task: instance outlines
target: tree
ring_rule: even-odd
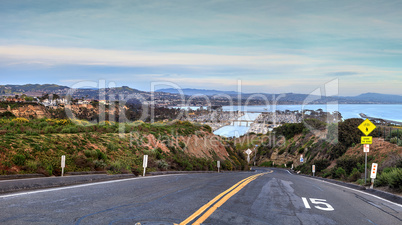
[[[0,113],[0,118],[15,118],[16,117],[12,112],[8,111],[7,111],[3,113]]]
[[[347,148],[351,146],[356,143],[360,143],[361,136],[363,135],[361,131],[357,128],[363,121],[362,119],[354,118],[352,119],[348,119],[343,122],[340,123],[338,129],[339,134],[338,139],[339,142]]]
[[[60,96],[56,94],[53,94],[53,98],[54,100],[59,99],[60,99]]]

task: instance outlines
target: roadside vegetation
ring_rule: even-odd
[[[142,159],[145,154],[149,155],[147,171],[182,170],[188,171],[197,170],[217,170],[216,161],[221,159],[221,170],[238,170],[247,168],[246,162],[230,144],[226,144],[226,149],[229,154],[227,158],[222,159],[214,155],[209,158],[197,157],[188,153],[185,138],[196,135],[201,138],[207,135],[211,135],[211,128],[208,126],[179,121],[173,121],[165,123],[159,122],[151,124],[137,121],[120,127],[120,123],[106,122],[102,124],[92,124],[84,120],[71,121],[66,119],[46,119],[2,118],[0,122],[0,175],[40,173],[48,176],[61,174],[60,159],[62,155],[66,155],[66,165],[65,172],[92,171],[105,171],[109,173],[127,173],[142,174]],[[156,145],[150,140],[158,140],[161,145]]]
[[[281,143],[278,145],[272,144],[272,140],[267,140],[264,145],[258,147],[257,158],[261,162],[260,166],[265,166],[290,167],[295,163],[295,170],[305,174],[312,174],[311,167],[315,164],[316,171],[315,175],[364,185],[365,162],[363,151],[363,147],[360,143],[362,132],[356,127],[364,121],[361,119],[348,119],[337,124],[330,124],[326,129],[326,124],[318,120],[310,119],[304,123],[286,124],[274,129],[276,140]],[[395,191],[402,192],[402,151],[401,144],[402,131],[392,127],[382,127],[378,126],[370,135],[378,142],[382,142],[385,144],[372,145],[368,157],[367,170],[369,174],[371,163],[379,163],[379,168],[377,176],[375,180],[375,186],[380,187],[387,187]],[[314,129],[316,133],[328,129],[338,130],[338,139],[331,135],[326,136],[326,140],[320,139],[318,135],[310,132],[309,127]],[[274,165],[275,160],[270,159],[274,156],[287,156],[288,160],[284,161],[280,164]],[[301,154],[305,158],[303,163],[298,163]],[[367,184],[370,184],[371,179],[367,178]]]

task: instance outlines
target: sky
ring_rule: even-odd
[[[157,84],[163,83],[170,87],[212,89],[232,91],[240,90],[244,92],[287,93],[291,92],[307,94],[332,82],[337,81],[339,96],[351,96],[369,92],[402,95],[402,5],[402,1],[385,0],[345,1],[304,0],[300,1],[273,1],[181,0],[114,1],[76,0],[63,1],[43,0],[1,0],[0,8],[0,84],[53,83],[72,87],[83,81],[105,81],[108,85],[125,86],[147,91]]]

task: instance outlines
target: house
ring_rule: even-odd
[[[20,103],[25,102],[25,99],[23,98],[16,98],[8,97],[6,101],[11,102],[19,102]]]

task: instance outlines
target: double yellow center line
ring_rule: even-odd
[[[197,225],[203,223],[215,210],[221,206],[229,199],[247,185],[247,184],[256,179],[260,176],[270,173],[274,172],[272,171],[269,172],[257,174],[246,178],[240,181],[225,191],[220,194],[203,206],[190,216],[182,222],[181,221],[180,225],[185,225],[192,221],[199,216],[200,216],[193,224],[193,225]],[[201,217],[200,215],[206,210],[207,210]]]

